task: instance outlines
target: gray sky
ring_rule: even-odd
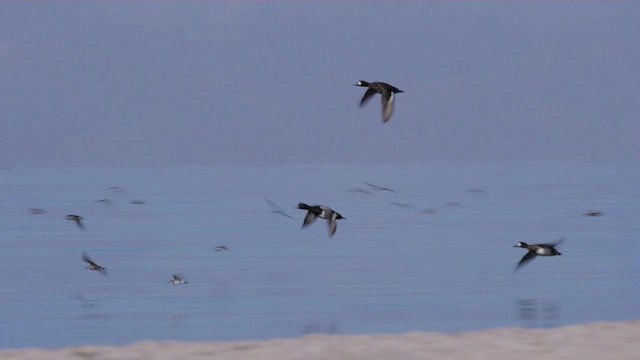
[[[640,2],[395,2],[305,2],[301,3],[219,2],[0,2],[0,166],[85,166],[246,163],[251,164],[327,162],[394,162],[448,160],[481,161],[504,160],[573,160],[600,161],[640,159]],[[388,82],[406,92],[396,96],[396,111],[390,122],[382,125],[379,97],[360,110],[357,106],[364,89],[352,85],[359,80]]]

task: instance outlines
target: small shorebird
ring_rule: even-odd
[[[369,83],[365,81],[359,81],[354,85],[368,88],[360,102],[360,108],[362,108],[376,93],[381,94],[382,106],[382,122],[385,123],[390,119],[394,111],[394,103],[395,93],[402,93],[403,91],[389,84],[381,82],[375,82]]]
[[[326,206],[322,205],[316,205],[310,206],[304,203],[299,203],[298,206],[299,209],[308,210],[303,222],[302,229],[310,225],[314,222],[317,217],[327,220],[329,235],[331,237],[335,234],[337,227],[337,220],[342,219],[346,219],[342,215],[330,208]]]
[[[78,215],[77,215],[69,214],[71,215],[67,215],[66,218],[67,220],[74,221],[81,230],[85,230],[85,227],[82,221],[84,218]]]
[[[94,271],[99,271],[102,275],[107,276],[107,270],[105,267],[101,266],[96,263],[90,258],[86,252],[83,252],[82,256],[82,260],[88,264],[85,268]]]
[[[168,283],[173,285],[188,284],[189,282],[184,279],[182,274],[173,274],[172,278]]]
[[[524,242],[519,242],[513,247],[518,247],[527,249],[528,251],[523,257],[517,265],[515,270],[516,270],[535,258],[537,256],[551,256],[562,255],[555,247],[565,240],[562,238],[553,243],[535,244],[528,244]]]

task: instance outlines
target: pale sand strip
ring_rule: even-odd
[[[235,360],[256,359],[291,360],[312,360],[316,359],[347,360],[359,359],[374,360],[451,359],[461,360],[478,359],[497,360],[506,359],[529,360],[550,359],[611,360],[640,359],[640,320],[615,323],[595,323],[547,329],[532,329],[510,328],[452,334],[428,333],[411,333],[404,335],[360,335],[348,336],[314,335],[296,339],[285,339],[224,343],[145,342],[121,347],[87,346],[54,350],[25,349],[0,351],[0,359],[41,360],[77,359],[114,360],[151,359],[170,360],[213,359]]]

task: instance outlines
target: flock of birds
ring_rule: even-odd
[[[358,104],[361,108],[365,105],[377,94],[381,94],[382,110],[382,123],[388,122],[393,114],[395,106],[395,94],[404,92],[393,85],[382,82],[367,82],[362,80],[353,85],[368,88]],[[326,205],[310,205],[300,202],[296,208],[307,211],[301,227],[306,228],[315,222],[318,217],[327,221],[329,237],[333,237],[337,229],[337,220],[347,219],[337,211]],[[555,248],[565,239],[550,243],[530,244],[519,242],[513,246],[528,250],[515,267],[516,270],[529,262],[538,256],[557,256],[562,254]],[[83,252],[82,260],[87,264],[86,269],[98,272],[107,277],[107,269],[91,259],[87,253]],[[365,182],[369,189],[352,189],[351,191],[369,194],[373,191],[384,191],[395,192],[395,190],[385,187]],[[85,230],[84,219],[81,215],[69,214],[66,219],[75,223],[80,230]],[[272,212],[294,219],[269,199],[265,199]],[[174,285],[189,284],[182,274],[174,274],[168,283]],[[589,216],[602,216],[600,211],[589,211],[583,214]],[[229,250],[225,245],[215,246],[214,251],[224,251]],[[414,205],[399,203],[391,203],[401,207],[409,207]],[[117,193],[125,190],[120,187],[109,188]],[[106,204],[111,203],[107,198],[97,201]],[[41,209],[32,209],[32,213],[40,213]],[[145,203],[141,201],[132,202],[132,204]],[[481,189],[471,189],[476,191],[481,193]]]
[[[370,83],[362,80],[356,83],[355,86],[368,87],[360,102],[361,109],[375,94],[380,94],[382,103],[382,122],[385,123],[389,121],[394,111],[394,107],[395,93],[402,93],[403,91],[391,85],[381,82],[374,82]],[[302,228],[309,227],[317,218],[326,219],[330,238],[334,235],[337,229],[337,220],[345,219],[341,214],[327,206],[323,205],[308,205],[304,203],[299,203],[298,208],[308,211],[303,222]],[[107,277],[107,271],[106,267],[100,265],[90,258],[86,252],[83,252],[82,259],[87,265],[85,269],[98,272]],[[85,230],[86,228],[82,221],[84,217],[74,214],[68,214],[66,219],[74,222],[81,230]],[[182,274],[174,274],[168,283],[174,285],[189,284]],[[272,207],[273,211],[287,217],[292,218],[270,200],[266,199],[267,203]],[[221,245],[214,248],[215,251],[224,251],[229,250],[226,246]],[[119,187],[112,187],[108,189],[118,192],[123,192],[125,188]],[[105,204],[111,204],[107,198],[96,201]],[[385,190],[394,191],[387,188],[379,187],[375,190]],[[132,202],[132,204],[143,204],[143,202]],[[32,208],[32,213],[42,213],[40,212],[35,212]],[[367,184],[373,187],[376,185]]]

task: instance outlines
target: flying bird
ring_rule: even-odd
[[[385,187],[373,184],[366,182],[363,183],[367,185],[370,187],[375,191],[387,191],[396,193],[396,191],[392,189]]]
[[[90,258],[86,252],[83,252],[82,256],[82,260],[88,264],[85,268],[86,269],[94,271],[99,271],[102,275],[107,276],[107,270],[105,267],[101,266],[96,263]]]
[[[346,219],[342,215],[330,208],[326,206],[322,205],[316,205],[310,206],[304,203],[299,203],[298,206],[299,209],[308,210],[303,222],[302,229],[310,225],[315,221],[317,217],[327,220],[329,235],[331,238],[334,235],[337,229],[337,220],[342,219]]]
[[[394,111],[394,103],[395,93],[402,93],[403,91],[389,84],[381,82],[375,82],[369,83],[362,80],[355,84],[355,86],[368,87],[360,102],[360,109],[377,93],[381,95],[382,107],[382,122],[385,123],[389,121]]]
[[[272,213],[280,214],[280,215],[293,219],[293,217],[286,213],[285,210],[280,207],[267,198],[265,198],[265,201],[270,208]]]
[[[182,274],[173,274],[172,279],[167,283],[174,285],[188,284],[189,282],[185,280]]]
[[[517,270],[524,265],[532,260],[537,256],[551,256],[562,255],[555,247],[565,240],[562,238],[553,243],[535,244],[528,244],[524,242],[519,242],[513,247],[518,247],[523,248],[529,251],[525,254],[517,265],[515,270]]]
[[[81,230],[85,230],[85,227],[82,221],[84,218],[82,216],[70,214],[71,215],[67,215],[66,218],[67,220],[74,221]]]

